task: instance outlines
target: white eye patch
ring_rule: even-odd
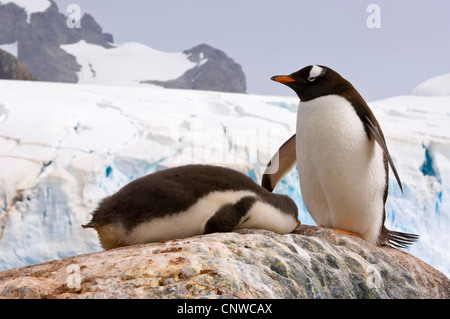
[[[317,76],[319,76],[322,72],[323,70],[324,69],[316,65],[315,65],[311,68],[310,73],[308,79],[311,82],[315,80]]]

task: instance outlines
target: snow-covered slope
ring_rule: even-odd
[[[139,43],[127,43],[119,44],[109,43],[107,48],[100,45],[89,43],[83,39],[75,43],[60,45],[61,49],[71,56],[75,57],[79,69],[76,73],[77,83],[82,84],[91,84],[125,86],[158,86],[168,88],[193,89],[240,93],[244,93],[246,89],[245,76],[240,65],[221,51],[205,44],[201,44],[185,51],[176,53],[159,51]]]
[[[430,79],[420,84],[414,89],[412,93],[419,96],[450,96],[450,73],[448,74],[444,74]]]
[[[17,41],[10,44],[4,44],[0,45],[0,49],[5,51],[9,53],[15,57],[17,58],[18,56],[18,48]]]
[[[189,60],[187,55],[182,53],[171,53],[159,51],[138,43],[111,44],[113,48],[107,49],[99,45],[91,44],[82,40],[74,44],[61,45],[61,48],[68,53],[76,57],[77,62],[81,67],[81,71],[77,73],[78,77],[78,83],[83,84],[124,85],[140,85],[141,81],[151,80],[166,81],[175,79],[181,76],[188,70],[196,66],[198,64]]]
[[[224,165],[243,171],[259,182],[266,163],[281,144],[295,132],[297,98],[164,89],[156,87],[115,87],[12,81],[0,81],[0,215],[0,270],[101,249],[94,231],[83,229],[79,226],[90,219],[90,213],[103,197],[113,193],[131,180],[165,167],[193,163],[206,163]],[[450,186],[450,130],[447,125],[450,118],[450,97],[429,97],[403,96],[370,103],[384,130],[390,150],[399,171],[405,190],[403,195],[392,180],[387,209],[387,228],[421,234],[421,239],[408,251],[445,273],[450,274],[450,253],[447,248],[449,240]],[[300,220],[305,224],[314,224],[302,202],[296,171],[294,169],[274,191],[291,195],[300,208]]]

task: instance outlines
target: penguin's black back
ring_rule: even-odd
[[[274,194],[269,192],[257,184],[249,177],[237,171],[223,167],[206,165],[187,165],[159,171],[137,179],[124,186],[117,193],[102,200],[98,207],[93,213],[93,218],[85,227],[93,227],[120,222],[129,230],[141,223],[156,218],[181,212],[186,210],[201,198],[212,192],[219,191],[251,191],[265,201],[281,210],[297,214],[297,208],[294,202],[287,196]]]

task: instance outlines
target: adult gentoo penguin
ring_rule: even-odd
[[[92,219],[84,228],[95,228],[98,233],[102,247],[108,249],[122,246],[174,239],[215,232],[226,232],[243,228],[261,228],[284,234],[293,231],[298,223],[298,211],[295,202],[287,196],[272,193],[257,184],[249,177],[237,171],[219,166],[199,165],[187,165],[158,171],[133,181],[121,188],[117,193],[102,200],[93,214]]]
[[[297,164],[301,191],[305,206],[317,225],[357,234],[370,243],[403,248],[417,240],[419,236],[390,230],[384,226],[385,216],[385,205],[388,195],[389,163],[402,190],[402,185],[396,169],[389,153],[381,127],[367,104],[350,82],[328,67],[317,65],[311,65],[289,75],[272,77],[271,79],[286,85],[295,91],[300,99],[298,111],[296,135],[292,136],[279,150],[269,164],[262,181],[262,186],[271,191],[282,178]],[[274,174],[270,163],[276,163],[280,166]]]

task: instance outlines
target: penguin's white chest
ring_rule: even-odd
[[[381,228],[384,209],[385,172],[382,150],[373,138],[369,140],[363,125],[354,108],[346,99],[336,95],[328,95],[305,102],[300,102],[297,122],[296,151],[301,191],[305,205],[315,222],[319,225],[351,231],[361,234],[368,242],[376,243]]]

